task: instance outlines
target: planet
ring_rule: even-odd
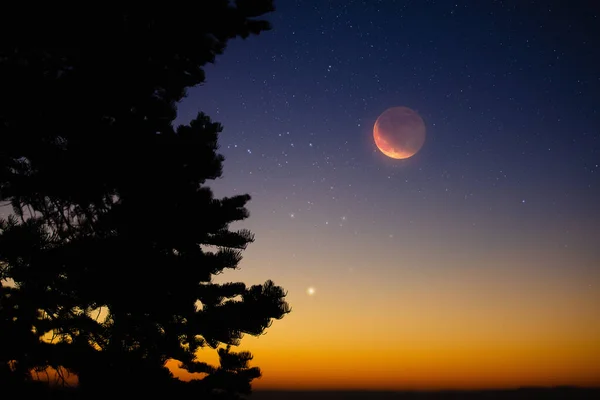
[[[415,155],[422,147],[425,141],[426,128],[423,120],[416,111],[404,106],[400,106],[387,109],[378,117],[374,125],[373,134],[375,143],[381,152],[390,158],[399,159],[406,159]]]

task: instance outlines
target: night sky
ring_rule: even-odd
[[[246,40],[236,39],[207,71],[206,85],[192,89],[179,107],[178,123],[187,123],[200,109],[224,125],[219,148],[225,158],[223,178],[211,184],[217,196],[250,193],[250,218],[235,226],[253,230],[257,240],[247,248],[239,270],[219,276],[216,281],[243,281],[251,285],[270,279],[287,290],[293,311],[259,338],[245,337],[240,348],[252,351],[264,377],[254,382],[254,388],[365,388],[376,389],[512,387],[526,385],[600,385],[600,7],[591,1],[416,1],[278,0],[275,12],[268,15],[274,29]],[[407,106],[421,114],[427,129],[425,144],[416,155],[403,161],[389,158],[376,148],[372,127],[382,111],[395,106]]]

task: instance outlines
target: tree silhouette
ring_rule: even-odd
[[[242,283],[214,284],[211,278],[227,269],[237,268],[243,250],[254,238],[249,230],[230,230],[230,224],[247,218],[248,195],[216,199],[205,182],[221,177],[223,157],[217,153],[218,135],[223,128],[201,112],[189,125],[173,127],[177,103],[184,98],[186,89],[204,82],[203,65],[214,62],[230,39],[257,34],[271,27],[259,17],[273,10],[272,0],[215,0],[200,3],[197,10],[143,9],[132,12],[108,9],[78,15],[55,8],[44,14],[5,14],[0,33],[6,38],[28,30],[45,33],[44,42],[61,46],[3,44],[0,50],[0,200],[13,211],[0,225],[0,381],[16,386],[53,367],[59,382],[67,382],[66,374],[76,374],[82,393],[100,395],[123,385],[136,392],[186,388],[202,394],[218,394],[224,398],[236,398],[237,393],[250,393],[251,381],[261,375],[257,367],[249,367],[250,353],[232,351],[244,334],[261,335],[271,322],[290,312],[283,290],[270,281],[249,287]],[[187,371],[205,373],[205,378],[184,385],[173,377],[164,364],[170,359],[178,360]],[[196,358],[197,350],[204,347],[218,348],[220,366],[209,365]]]

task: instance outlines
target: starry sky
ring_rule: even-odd
[[[600,57],[600,6],[588,1],[421,1],[275,0],[277,10],[267,16],[274,29],[245,40],[235,39],[207,70],[206,84],[192,89],[179,107],[178,123],[187,123],[200,109],[224,125],[219,148],[225,158],[223,178],[210,184],[218,196],[251,193],[250,218],[238,225],[253,231],[257,239],[245,252],[239,269],[219,276],[216,281],[243,281],[251,285],[271,279],[286,289],[293,312],[274,324],[259,338],[245,337],[240,348],[252,351],[264,377],[254,382],[254,388],[319,389],[414,389],[512,387],[526,385],[600,385]],[[373,124],[382,111],[395,106],[407,106],[421,114],[427,129],[425,144],[415,156],[401,161],[386,157],[373,142]]]

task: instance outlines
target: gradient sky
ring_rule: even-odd
[[[257,37],[233,41],[207,72],[206,85],[192,89],[179,108],[179,123],[188,122],[200,109],[225,126],[219,142],[225,161],[223,179],[211,184],[218,196],[251,193],[250,218],[238,226],[251,229],[257,236],[237,270],[220,276],[217,281],[240,280],[252,285],[270,279],[287,289],[293,311],[259,338],[245,337],[240,348],[252,351],[264,377],[254,382],[254,388],[332,388],[408,389],[507,387],[526,385],[600,385],[600,7],[591,1],[416,1],[278,0],[277,11],[268,16],[274,29]],[[414,108],[425,121],[428,136],[420,153],[406,160],[390,160],[375,147],[371,130],[378,115],[393,105]]]

